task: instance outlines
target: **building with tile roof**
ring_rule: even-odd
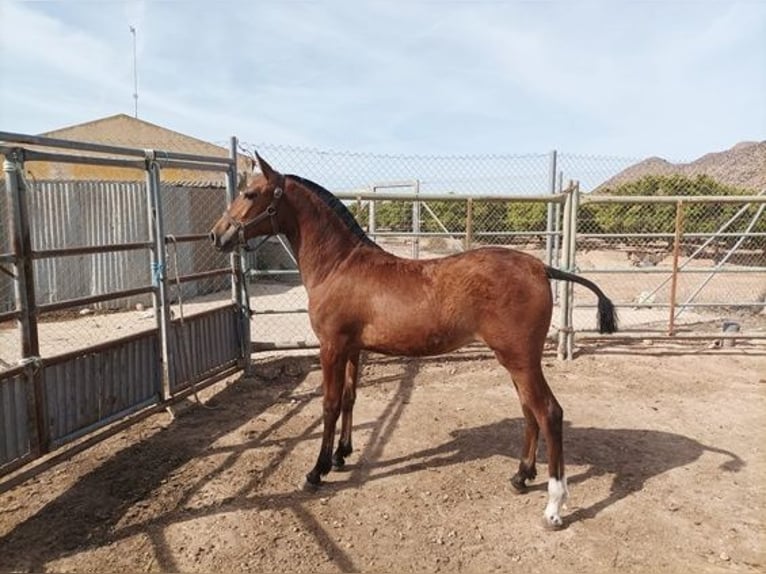
[[[200,155],[228,157],[229,149],[123,114],[111,116],[51,131],[40,135],[53,138],[134,148],[163,150]],[[24,167],[37,180],[57,180],[144,181],[144,171],[117,167],[48,162],[28,162]],[[165,168],[161,170],[163,183],[188,187],[225,187],[224,173],[171,168]],[[55,150],[71,155],[89,153],[70,150]],[[239,172],[248,168],[242,158]]]
[[[24,176],[28,191],[29,221],[33,245],[39,250],[77,246],[130,244],[147,239],[149,226],[146,197],[146,172],[142,169],[47,161],[26,160],[24,164]],[[80,257],[47,257],[36,267],[37,303],[48,303],[100,293],[135,288],[152,282],[147,252],[132,249],[108,254]],[[165,236],[174,238],[193,235],[204,236],[226,206],[225,173],[218,171],[204,171],[163,167],[160,152],[158,158],[161,170],[161,200]],[[228,148],[203,141],[124,114],[111,116],[41,134],[54,139],[86,142],[122,147],[174,152],[205,156],[228,157]],[[227,263],[211,247],[206,239],[178,242],[174,239],[168,246],[174,274],[183,275],[223,268]],[[221,290],[221,278],[212,277],[183,283],[183,297]],[[0,272],[0,311],[14,308],[12,278]],[[129,308],[138,302],[151,306],[151,298],[147,294],[95,304],[96,308]],[[21,148],[41,150],[70,156],[119,157],[115,155],[23,144]],[[248,159],[240,155],[239,173],[248,170]],[[5,242],[0,224],[0,252],[11,251]],[[5,205],[0,201],[0,222],[7,217]],[[4,193],[5,179],[0,177],[0,197]]]

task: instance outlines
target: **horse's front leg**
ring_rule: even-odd
[[[337,469],[342,469],[345,465],[345,458],[353,452],[352,441],[353,411],[356,395],[356,390],[359,374],[359,351],[353,351],[349,355],[346,365],[341,404],[341,431],[338,447],[333,457],[333,466]]]
[[[341,400],[346,357],[337,344],[322,344],[320,351],[320,360],[323,378],[323,430],[322,441],[318,458],[314,467],[306,476],[306,488],[313,489],[321,483],[321,477],[329,473],[332,467],[332,455],[336,423],[340,412]]]

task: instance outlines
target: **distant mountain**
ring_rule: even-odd
[[[656,157],[649,158],[629,167],[596,188],[595,193],[608,193],[625,183],[636,180],[648,175],[669,175],[678,174],[692,177],[698,175],[706,174],[720,183],[758,192],[766,189],[766,141],[760,142],[742,142],[725,151],[707,154],[689,163],[671,163],[664,159]]]

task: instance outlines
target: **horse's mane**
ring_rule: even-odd
[[[332,210],[343,222],[351,232],[365,243],[372,246],[379,247],[365,232],[358,223],[349,209],[335,196],[329,191],[313,181],[291,174],[285,176],[296,181],[311,192]]]

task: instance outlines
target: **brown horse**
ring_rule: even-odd
[[[527,481],[535,478],[538,436],[541,429],[547,446],[549,474],[549,499],[543,514],[548,527],[561,527],[561,507],[568,494],[562,452],[563,411],[543,376],[541,360],[552,313],[551,278],[583,284],[598,296],[599,332],[610,333],[616,331],[616,318],[613,304],[592,281],[544,265],[535,257],[506,248],[486,247],[438,259],[413,260],[397,257],[383,250],[368,238],[345,206],[330,192],[316,184],[293,175],[281,175],[257,155],[261,175],[251,180],[212,229],[210,236],[215,248],[227,252],[244,245],[251,237],[283,233],[296,254],[301,276],[308,293],[310,322],[319,340],[323,385],[323,435],[318,460],[306,477],[308,487],[316,487],[333,466],[342,468],[352,449],[352,413],[355,400],[360,351],[369,350],[390,355],[423,356],[447,353],[476,340],[487,344],[510,374],[518,394],[526,423],[524,443],[518,470],[510,481],[515,490],[524,492]],[[342,414],[339,446],[333,455],[336,421]]]

